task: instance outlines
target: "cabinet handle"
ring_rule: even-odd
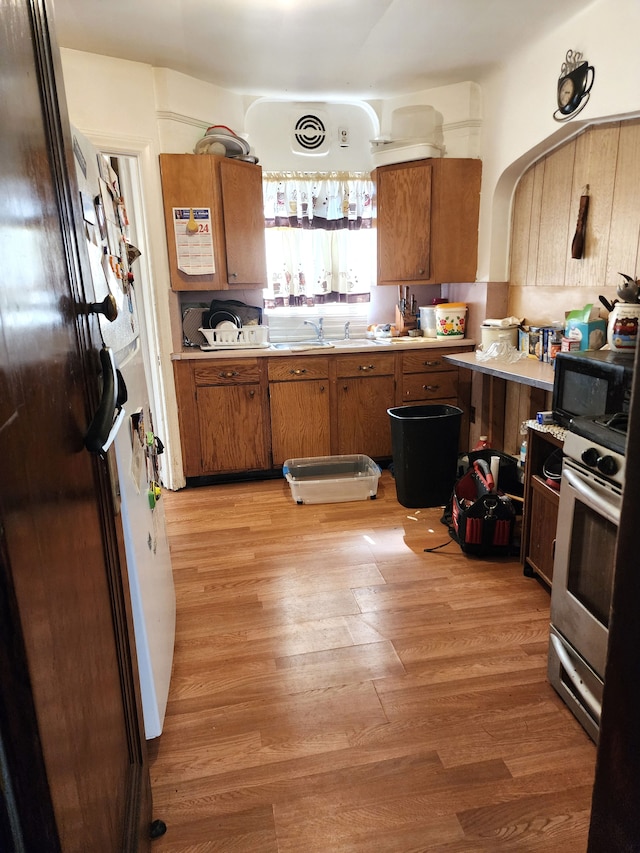
[[[421,275],[423,275],[425,271],[422,267],[421,269],[418,270],[418,274]]]
[[[306,369],[302,368],[304,369],[292,369],[288,372],[292,375],[302,375],[307,373]]]
[[[250,390],[249,393],[249,395],[252,399],[255,395],[255,390]]]
[[[423,390],[428,391],[434,391],[434,392],[438,390],[440,386],[438,385],[423,385]]]
[[[233,278],[237,278],[238,277],[238,273],[237,272],[233,272],[228,275]]]
[[[358,370],[363,371],[367,371],[376,369],[374,368],[376,367],[372,364],[368,364],[370,365],[360,365],[358,366]]]
[[[239,375],[240,374],[236,371],[224,371],[219,374],[220,378],[225,378],[227,379],[232,378]]]
[[[323,385],[324,386],[320,386],[320,391],[323,392],[325,391],[325,386]]]
[[[440,366],[442,361],[438,360],[433,361],[426,360],[423,362],[424,366],[431,367],[433,367]]]

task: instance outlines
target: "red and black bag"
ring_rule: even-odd
[[[513,502],[507,495],[495,488],[489,465],[484,459],[475,459],[468,470],[455,484],[451,499],[441,520],[448,526],[450,535],[460,546],[463,552],[479,556],[500,555],[509,555],[517,552],[518,548],[514,540],[516,512]]]

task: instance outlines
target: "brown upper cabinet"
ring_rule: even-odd
[[[262,187],[262,169],[257,165],[215,155],[175,154],[160,154],[160,162],[171,284],[172,289],[178,291],[227,290],[238,288],[264,288],[267,282]],[[190,209],[206,208],[210,209],[215,272],[203,275],[192,275],[178,269],[173,208]]]
[[[478,224],[481,180],[481,160],[444,158],[422,160],[380,167],[374,173],[377,193],[378,285],[447,283],[475,281],[477,269]]]

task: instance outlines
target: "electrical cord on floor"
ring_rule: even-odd
[[[452,542],[454,541],[451,537],[448,541],[441,544],[440,545],[429,548],[424,549],[425,554],[426,553],[430,552],[434,552],[448,545]]]

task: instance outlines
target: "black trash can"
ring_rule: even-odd
[[[444,404],[396,407],[388,409],[391,422],[392,446],[394,473],[398,500],[403,506],[411,508],[445,505],[450,498],[457,475],[457,460],[462,410],[455,406]]]

